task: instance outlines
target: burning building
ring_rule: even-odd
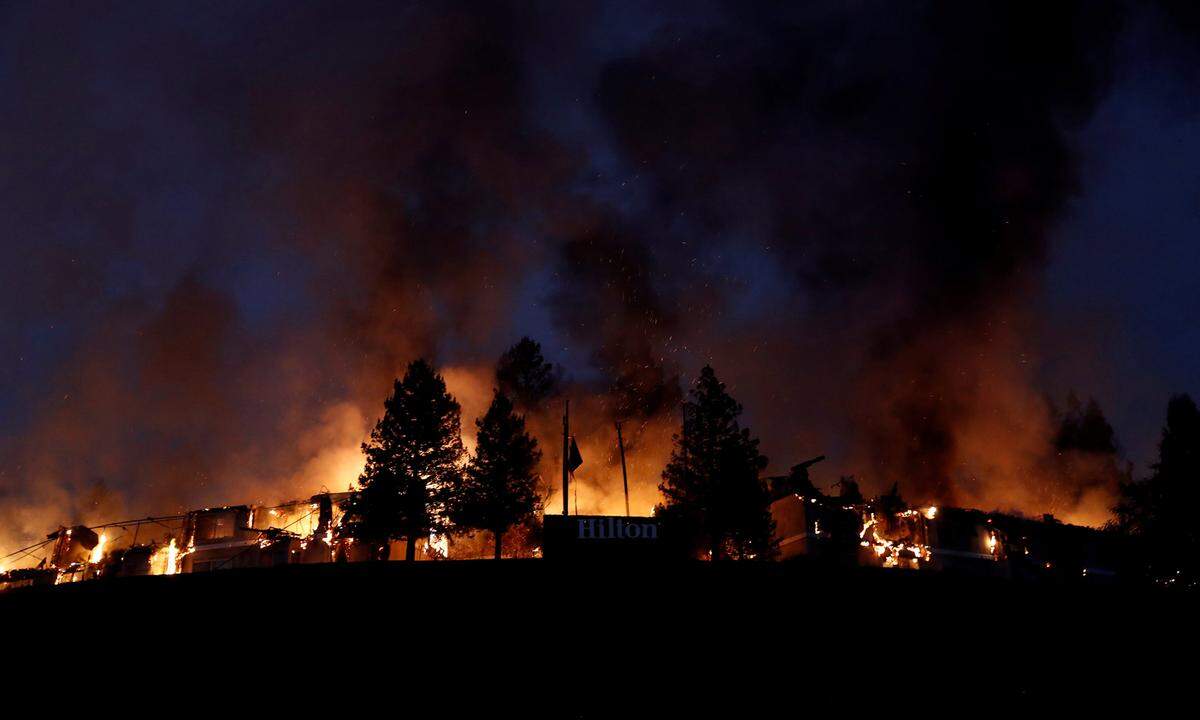
[[[1011,578],[1021,580],[1107,582],[1127,573],[1127,547],[1121,538],[1089,528],[1062,523],[1049,516],[1033,519],[1012,514],[951,507],[908,507],[895,491],[867,500],[847,478],[839,496],[826,495],[794,476],[769,479],[775,499],[770,507],[780,561],[804,557],[831,564]],[[273,506],[237,505],[199,509],[178,515],[86,526],[60,527],[42,542],[18,552],[27,562],[46,552],[38,565],[0,573],[0,590],[114,577],[200,573],[239,568],[268,568],[301,563],[355,562],[404,555],[403,541],[393,541],[386,554],[355,537],[355,517],[342,509],[351,493],[327,493]],[[534,556],[576,561],[600,558],[623,561],[681,561],[686,554],[672,551],[671,533],[659,517],[547,515],[536,533],[544,545]],[[418,557],[425,559],[480,558],[467,539],[427,538]],[[145,537],[146,526],[166,530],[157,536]]]
[[[270,567],[294,563],[330,562],[338,558],[336,532],[341,516],[339,504],[349,493],[321,493],[307,500],[266,507],[243,505],[193,510],[183,515],[155,517],[110,523],[92,528],[81,526],[58,529],[40,543],[17,552],[23,560],[34,557],[39,550],[49,551],[34,568],[19,568],[0,575],[0,589],[102,578],[204,572],[233,568]],[[147,539],[143,534],[146,526],[166,530],[160,537]]]
[[[852,503],[840,497],[806,496],[792,493],[776,499],[771,506],[780,558],[812,557],[846,564],[1031,580],[1083,580],[1091,582],[1110,581],[1128,571],[1127,542],[1108,532],[1059,522],[1051,516],[1034,519],[1003,513],[960,508],[930,506],[917,509],[895,504],[893,495]]]

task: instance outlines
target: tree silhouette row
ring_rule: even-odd
[[[542,510],[538,471],[543,452],[526,426],[525,415],[545,411],[547,401],[560,393],[561,372],[544,358],[539,344],[525,337],[499,357],[492,400],[483,416],[475,420],[476,450],[468,456],[461,439],[461,409],[438,372],[423,358],[410,363],[384,404],[384,411],[363,448],[366,459],[358,490],[344,504],[343,535],[366,543],[371,558],[387,559],[391,540],[406,540],[406,560],[414,560],[419,542],[436,534],[490,532],[494,558],[503,556],[505,535],[517,528],[535,529]],[[741,408],[711,367],[705,366],[681,405],[682,419],[659,489],[663,500],[654,510],[683,540],[689,555],[717,559],[767,559],[774,555],[770,501],[779,488],[769,488],[761,476],[768,463],[749,429],[740,425]],[[1200,548],[1200,523],[1195,516],[1200,493],[1200,411],[1187,394],[1170,399],[1159,455],[1149,478],[1133,481],[1131,467],[1117,469],[1118,450],[1112,429],[1093,400],[1085,405],[1071,395],[1065,413],[1052,408],[1060,428],[1055,437],[1057,473],[1066,485],[1085,487],[1100,482],[1084,472],[1125,477],[1107,530],[1129,536],[1137,545],[1149,576],[1193,582]],[[793,470],[793,476],[775,480],[810,494],[817,493],[806,473]],[[1105,458],[1111,469],[1091,461],[1076,468],[1067,460],[1075,452]],[[852,478],[843,478],[843,497],[860,496]]]

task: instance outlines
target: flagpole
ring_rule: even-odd
[[[563,423],[562,481],[563,485],[563,516],[569,516],[568,476],[569,448],[568,434],[569,432],[569,399],[565,400]]]
[[[620,421],[615,423],[621,462],[623,481],[626,516],[630,517],[628,482],[627,478],[625,454],[623,444]]]

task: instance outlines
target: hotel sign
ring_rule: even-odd
[[[662,528],[660,519],[651,517],[599,516],[575,516],[547,515],[544,519],[544,554],[547,559],[562,558],[628,559],[655,557],[659,553],[662,540]]]

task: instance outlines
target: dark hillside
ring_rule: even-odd
[[[317,673],[321,687],[366,684],[369,693],[405,688],[421,692],[499,682],[503,700],[576,710],[623,704],[623,691],[651,688],[650,703],[692,706],[735,696],[743,703],[803,707],[808,703],[847,703],[847,710],[866,711],[863,702],[937,703],[962,696],[979,702],[1034,703],[1051,696],[1085,702],[1185,691],[1179,680],[1192,664],[1169,648],[1188,648],[1195,633],[1194,597],[1132,588],[1053,585],[795,563],[564,565],[540,560],[306,565],[164,577],[124,578],[48,588],[16,590],[0,595],[0,617],[39,629],[29,648],[77,658],[140,658],[116,666],[139,677],[153,656],[180,670],[183,689],[249,682],[254,687],[295,687],[299,675]],[[452,693],[445,703],[478,701],[481,697]],[[569,695],[569,705],[549,704],[560,692]]]

